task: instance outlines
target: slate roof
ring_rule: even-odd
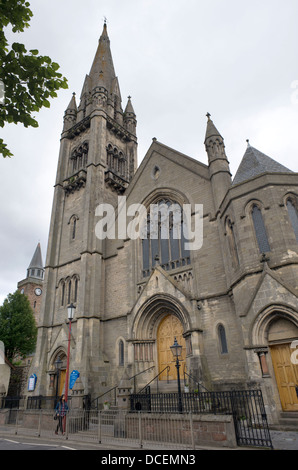
[[[43,269],[43,263],[42,259],[40,243],[38,243],[38,244],[35,251],[29,266],[28,269],[34,268]]]
[[[248,145],[247,149],[240,164],[232,183],[234,185],[245,181],[264,173],[292,173],[292,171],[282,165],[258,150],[253,147]]]

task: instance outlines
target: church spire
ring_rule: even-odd
[[[110,40],[108,35],[106,21],[103,26],[103,30],[98,42],[98,46],[96,52],[89,74],[86,76],[81,95],[77,116],[77,123],[86,117],[91,115],[94,110],[103,110],[107,112],[108,116],[115,120],[121,125],[123,125],[123,113],[120,89],[118,79],[115,72],[110,45]]]
[[[116,76],[111,52],[110,45],[110,40],[108,35],[106,22],[104,25],[103,30],[99,39],[98,46],[92,65],[90,71],[89,76],[91,80],[91,86],[93,90],[97,86],[102,86],[103,84],[109,94],[112,90],[113,82]]]

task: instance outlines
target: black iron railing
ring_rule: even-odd
[[[181,393],[182,409],[182,413],[205,414],[217,414],[232,415],[234,423],[236,437],[238,445],[266,447],[272,448],[272,444],[261,390],[244,390],[240,391],[205,392],[197,393]],[[130,395],[130,412],[169,413],[176,413],[181,412],[179,408],[179,397],[178,393],[150,393],[150,387],[142,393]]]

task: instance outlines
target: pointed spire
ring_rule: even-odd
[[[107,30],[107,25],[105,22],[104,25],[103,30],[99,40],[98,46],[93,63],[91,67],[89,75],[91,79],[92,85],[92,89],[99,85],[99,80],[102,82],[109,93],[111,92],[112,84],[113,80],[116,76],[114,68],[112,56],[110,48],[110,41]]]
[[[75,96],[75,92],[74,94],[73,92],[72,97],[66,110],[64,116],[64,121],[63,132],[69,129],[76,123],[77,113],[77,108]]]
[[[131,100],[131,96],[128,96],[128,101],[125,109],[124,116],[124,123],[127,129],[135,135],[136,133],[136,124],[137,126],[136,116]]]
[[[205,137],[205,145],[208,138],[217,136],[221,138],[223,140],[222,136],[221,135],[215,126],[213,122],[210,118],[211,117],[210,113],[207,113],[206,115],[208,119],[207,124],[206,132]]]
[[[41,249],[40,243],[38,243],[33,256],[27,270],[27,277],[32,277],[40,279],[43,279],[44,269],[42,258]]]
[[[77,111],[77,108],[75,96],[76,96],[75,92],[73,92],[72,97],[67,108],[67,110],[76,111]]]
[[[131,100],[131,96],[128,96],[128,101],[125,109],[125,113],[129,113],[135,115],[135,114],[132,104]]]

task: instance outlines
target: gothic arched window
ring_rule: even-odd
[[[66,282],[62,281],[61,286],[61,306],[64,306],[65,296],[65,283]]]
[[[75,280],[74,291],[74,302],[77,302],[78,292],[78,279],[76,276]]]
[[[109,170],[125,179],[126,179],[127,167],[127,161],[126,157],[121,150],[120,152],[117,147],[113,147],[110,143],[107,147],[107,157],[106,161],[108,169]]]
[[[124,364],[124,344],[123,340],[120,340],[119,343],[119,366],[123,366]]]
[[[223,325],[221,323],[218,327],[218,334],[220,349],[220,353],[223,354],[227,354],[228,352],[227,342],[225,329]]]
[[[226,233],[227,235],[230,252],[233,267],[237,267],[239,264],[239,260],[236,241],[235,239],[234,226],[230,219],[227,219],[226,224]]]
[[[270,252],[270,247],[267,236],[266,229],[264,223],[262,214],[260,209],[255,203],[252,208],[252,217],[256,236],[259,248],[260,253]]]
[[[69,305],[71,302],[71,280],[69,280],[68,285],[68,294],[67,301]]]
[[[72,165],[72,173],[74,173],[82,168],[86,168],[88,161],[88,153],[89,147],[88,142],[84,142],[84,143],[80,145],[72,151],[70,159],[71,159]]]
[[[70,218],[68,224],[70,227],[70,241],[76,240],[75,239],[77,234],[77,222],[79,219],[79,217],[75,214],[73,214]]]
[[[296,237],[297,243],[298,241],[298,218],[297,209],[292,199],[288,199],[286,204],[290,220]]]
[[[176,202],[166,199],[162,199],[150,205],[150,209],[147,215],[147,228],[146,233],[147,237],[142,240],[143,276],[148,276],[152,268],[159,264],[164,270],[169,270],[190,264],[190,251],[185,249],[185,227],[183,223],[183,211],[180,205]]]

